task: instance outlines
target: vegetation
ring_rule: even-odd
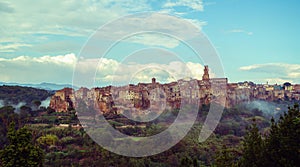
[[[277,120],[273,119],[269,120],[270,116],[263,113],[259,110],[255,109],[251,110],[241,106],[229,109],[225,109],[220,123],[212,135],[204,143],[199,143],[198,139],[202,125],[209,110],[209,105],[203,105],[199,110],[197,120],[191,130],[186,137],[170,149],[162,153],[152,156],[140,158],[132,158],[118,155],[110,152],[104,149],[93,141],[87,134],[83,128],[77,125],[80,123],[76,116],[74,109],[64,113],[57,113],[50,108],[40,107],[39,101],[33,101],[32,106],[22,106],[18,113],[13,106],[5,106],[0,109],[0,166],[44,166],[146,166],[160,166],[164,167],[173,166],[251,166],[297,166],[300,162],[299,152],[300,148],[300,130],[299,105],[292,107]],[[121,115],[107,115],[108,122],[115,128],[123,133],[134,136],[151,136],[164,130],[172,123],[178,114],[178,110],[164,111],[158,118],[153,121],[145,123],[140,123],[132,121]]]
[[[242,150],[242,154],[238,162],[228,153],[226,148],[224,148],[218,158],[217,164],[220,166],[224,165],[227,166],[233,166],[237,165],[243,167],[253,167],[266,166],[279,167],[286,166],[291,167],[300,165],[300,118],[299,105],[295,103],[294,107],[290,108],[287,113],[284,113],[276,123],[274,119],[271,120],[271,125],[269,133],[265,136],[262,136],[255,122],[251,125],[247,133],[244,138],[243,143]]]
[[[53,93],[46,90],[28,87],[14,86],[9,86],[3,85],[5,86],[0,86],[0,99],[3,100],[5,105],[11,105],[15,104],[16,105],[20,103],[20,102],[24,102],[24,104],[29,105],[36,105],[41,103],[37,101],[42,101],[46,99],[52,95]]]
[[[9,144],[2,150],[0,152],[1,165],[5,166],[6,167],[29,166],[42,166],[44,158],[43,157],[43,152],[39,147],[34,145],[32,142],[32,136],[30,132],[24,127],[17,130],[15,130],[15,124],[13,121],[10,125],[7,135],[8,140]]]

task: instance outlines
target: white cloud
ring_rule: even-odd
[[[67,54],[65,55],[51,56],[33,57],[25,56],[21,56],[13,58],[0,58],[0,62],[1,66],[0,71],[0,80],[6,82],[10,82],[33,83],[49,82],[60,83],[71,83],[73,68],[76,63],[77,59],[74,54]]]
[[[21,56],[14,58],[9,59],[1,58],[0,57],[0,62],[5,63],[13,63],[22,64],[24,63],[29,64],[34,63],[49,64],[54,63],[52,64],[73,66],[75,65],[77,59],[75,55],[76,54],[71,53],[71,54],[62,55],[54,56],[47,56],[37,57]]]
[[[136,1],[131,0],[127,1],[104,0],[98,1],[78,1],[74,0],[62,1],[57,0],[45,1],[38,1],[33,4],[30,0],[25,0],[13,3],[7,0],[7,2],[10,6],[15,9],[13,13],[4,18],[5,27],[13,27],[10,25],[15,25],[14,29],[20,30],[16,33],[26,33],[51,32],[55,34],[58,33],[62,33],[66,35],[72,34],[85,35],[84,31],[90,32],[106,22],[124,15],[128,14],[128,12],[133,12],[146,10],[150,8],[144,0]]]
[[[33,3],[29,0],[25,0],[16,2],[6,0],[0,3],[0,9],[5,9],[5,13],[0,13],[1,19],[0,28],[1,38],[10,39],[15,38],[12,45],[24,45],[21,47],[27,47],[32,45],[35,40],[37,45],[43,45],[39,47],[34,47],[30,49],[36,49],[40,52],[46,53],[49,52],[40,41],[36,41],[39,37],[40,35],[47,36],[55,35],[71,37],[87,37],[90,35],[101,26],[108,22],[126,15],[138,12],[161,10],[169,14],[176,13],[176,10],[170,9],[170,7],[181,6],[185,6],[198,11],[203,11],[203,5],[202,1],[196,0],[191,1],[186,0],[175,2],[168,1],[167,3],[154,9],[152,6],[152,2],[145,0],[128,0],[124,1],[110,0],[92,1],[88,0],[84,1],[68,0],[69,1],[52,0],[38,1]],[[168,25],[168,20],[165,19],[161,21],[157,19],[151,27],[153,28],[153,26],[165,27],[171,30],[177,29],[172,25]],[[175,40],[166,42],[166,38],[159,38],[161,39],[158,43],[170,48],[175,46]],[[2,46],[2,49],[0,46],[0,52],[16,52],[18,48],[6,48],[10,46]],[[188,19],[200,28],[204,25],[203,22],[191,19]],[[151,38],[142,37],[146,40],[145,44],[151,44],[149,41],[154,38],[159,39],[156,37],[149,37]],[[62,51],[73,52],[75,50],[68,50],[64,47]],[[140,20],[132,20],[132,23],[136,24]],[[118,32],[114,32],[107,35],[108,36]],[[54,45],[50,43],[50,47]],[[70,48],[73,49],[74,45]],[[126,30],[128,27],[124,27]]]
[[[203,65],[199,63],[187,62],[186,64],[189,69],[191,70],[192,76],[194,76],[194,78],[201,79],[202,79],[203,71],[204,67]],[[210,78],[215,78],[216,76],[210,69],[209,72]]]
[[[0,9],[6,13],[0,12],[1,20],[0,27],[1,38],[18,38],[17,41],[21,41],[26,38],[29,44],[30,42],[29,38],[36,38],[35,34],[58,35],[74,37],[75,36],[82,36],[87,37],[102,25],[107,22],[127,14],[131,12],[146,11],[151,9],[145,0],[133,1],[135,0],[120,1],[112,0],[90,1],[89,0],[85,1],[70,0],[66,1],[55,0],[37,1],[33,2],[29,0],[25,0],[16,2],[8,1],[0,2]],[[16,49],[0,49],[2,52],[7,51],[12,52]]]
[[[87,37],[102,25],[110,21],[131,13],[153,10],[150,3],[145,0],[141,0],[137,1],[133,0],[122,1],[112,0],[90,1],[88,0],[84,1],[70,0],[66,1],[54,0],[37,1],[33,3],[29,0],[14,2],[7,0],[0,2],[0,15],[1,19],[0,26],[0,32],[1,36],[0,43],[0,52],[15,52],[20,51],[30,53],[36,51],[45,53],[56,53],[59,49],[60,53],[66,53],[75,52],[76,46],[78,49],[78,40]],[[25,82],[68,82],[72,76],[72,68],[76,63],[77,60],[74,54],[69,54],[58,56],[43,56],[39,57],[25,56],[20,56],[8,59],[0,58],[0,80],[6,81]],[[166,33],[175,32],[183,41],[195,37],[195,28],[186,23],[184,19],[176,24],[169,24],[173,17],[161,17],[156,13],[147,18],[150,20],[149,24],[142,25],[147,29],[160,30],[163,28]],[[177,46],[180,41],[163,36],[142,34],[133,37],[131,42],[140,43],[150,46],[164,46],[168,48],[173,48]],[[170,7],[180,6],[184,6],[197,11],[203,11],[203,6],[202,1],[189,1],[185,0],[180,2],[173,2],[169,1],[160,8],[169,14],[176,11]],[[123,31],[117,31],[113,28],[109,29],[101,29],[107,33],[106,39],[111,40],[115,40],[117,34],[125,34],[131,31],[138,23],[142,23],[143,19],[134,18],[128,23],[121,23],[116,27],[124,25],[130,25],[123,28]],[[81,72],[86,72],[94,67],[97,68],[98,59],[84,59],[80,67]],[[105,74],[112,70],[121,64],[112,60],[107,60],[109,65],[101,69]],[[186,19],[200,28],[207,23],[191,19]],[[127,71],[138,70],[135,67],[129,66]],[[137,67],[141,68],[143,64],[138,64]],[[73,41],[75,38],[74,43],[64,41]],[[56,39],[51,41],[51,37]]]
[[[73,41],[69,41],[65,40],[61,41],[57,40],[57,41],[42,43],[44,42],[41,42],[32,46],[31,49],[45,54],[50,53],[50,54],[54,52],[65,53],[74,52],[78,52],[81,47],[82,47],[80,43],[77,43]],[[43,39],[43,37],[42,37],[38,40],[46,40],[48,39]]]
[[[293,80],[278,78],[266,78],[265,80],[264,78],[264,83],[268,82],[270,84],[282,84],[286,82],[291,82],[289,83],[293,82]]]
[[[141,64],[136,63],[128,64],[123,64],[111,59],[104,60],[111,63],[107,64],[100,64],[99,70],[96,76],[98,81],[106,83],[117,82],[114,84],[122,85],[130,83],[146,82],[150,82],[153,77],[157,78],[157,81],[165,83],[175,81],[179,79],[186,78],[194,78],[201,79],[203,72],[203,66],[198,63],[189,62],[185,63],[177,61],[173,61],[166,64],[153,63]],[[111,70],[105,70],[109,68]]]
[[[268,63],[266,64],[257,64],[246,66],[240,67],[240,70],[244,71],[255,72],[259,74],[265,74],[269,76],[272,76],[272,78],[262,78],[262,80],[272,82],[272,83],[295,82],[293,83],[299,82],[300,76],[300,65],[298,64],[275,63]]]
[[[153,77],[157,78],[157,82],[165,83],[175,81],[179,79],[188,78],[192,78],[201,79],[202,77],[204,67],[199,63],[189,62],[185,63],[177,61],[171,61],[167,63],[142,63],[132,62],[122,63],[112,59],[102,58],[100,59],[80,59],[76,67],[75,77],[73,81],[75,85],[80,86],[86,86],[90,87],[95,86],[103,86],[111,84],[114,85],[126,85],[130,83],[136,84],[140,82],[149,83]],[[215,76],[211,72],[211,77]],[[90,83],[93,82],[94,79],[96,83]]]
[[[0,2],[0,13],[3,13],[1,12],[6,13],[12,13],[14,10],[9,4],[4,2]]]
[[[203,26],[207,25],[207,22],[203,21],[201,21],[194,19],[184,19],[190,22],[195,25],[195,26],[201,30]]]
[[[198,32],[200,32],[202,25],[203,27],[206,23],[201,21],[197,21],[192,19],[183,19],[172,16],[166,14],[158,13],[154,13],[148,14],[146,13],[133,16],[129,18],[123,18],[115,22],[113,22],[107,26],[100,29],[98,31],[93,37],[95,37],[94,40],[99,40],[94,43],[100,43],[105,40],[110,41],[114,41],[121,40],[126,37],[128,37],[121,42],[131,42],[138,43],[150,46],[164,46],[168,48],[172,48],[177,47],[180,41],[185,41],[196,38],[202,35]]]
[[[179,45],[180,41],[171,37],[165,35],[159,34],[155,34],[151,33],[153,34],[144,34],[136,35],[132,37],[125,40],[124,42],[132,42],[140,44],[143,44],[147,46],[163,46],[169,48],[174,48]]]
[[[251,66],[246,66],[240,67],[240,70],[247,71],[249,71],[260,67],[262,65],[249,65]]]
[[[17,49],[21,47],[28,47],[32,46],[30,44],[20,43],[12,43],[8,44],[4,44],[6,45],[0,44],[0,52],[13,52]]]
[[[253,35],[253,32],[244,30],[242,29],[233,29],[226,32],[231,33],[241,33],[251,36],[249,35]]]
[[[25,56],[21,56],[13,58],[0,58],[0,80],[7,82],[38,83],[43,82],[66,83],[72,83],[74,66],[76,66],[76,77],[79,81],[75,81],[74,84],[78,86],[87,86],[85,85],[80,85],[80,83],[90,79],[96,79],[96,82],[100,84],[99,86],[104,86],[113,83],[118,85],[122,85],[130,83],[146,82],[150,82],[152,77],[156,77],[158,82],[170,82],[185,78],[192,78],[201,79],[203,72],[203,67],[200,63],[188,62],[186,63],[178,61],[171,61],[167,63],[143,63],[143,64],[132,62],[125,64],[115,60],[106,58],[96,59],[90,59],[76,58],[75,54],[72,53],[64,55],[33,57]],[[215,76],[211,72],[211,77]]]
[[[2,37],[4,38],[0,38],[0,43],[8,43],[15,42],[19,42],[17,38],[16,37],[12,37],[6,38]]]
[[[184,0],[176,1],[168,0],[164,5],[164,7],[171,7],[169,8],[176,7],[187,7],[193,10],[199,11],[203,11],[203,7],[204,7],[202,0]]]

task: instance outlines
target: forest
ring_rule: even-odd
[[[41,101],[45,100],[49,97],[54,94],[54,93],[55,92],[46,90],[29,87],[16,86],[12,86],[5,85],[1,86],[0,87],[0,106],[7,105],[17,105],[21,103],[24,105],[31,105],[36,101]]]

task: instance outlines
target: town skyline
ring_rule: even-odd
[[[78,89],[82,87],[85,88],[105,87],[110,86],[114,86],[119,87],[131,85],[137,85],[140,83],[151,83],[151,80],[148,81],[150,82],[140,82],[132,83],[117,85],[113,85],[109,84],[105,85],[95,85],[92,87],[88,87],[80,85],[74,85],[71,83],[64,83],[44,82],[33,82],[35,83],[27,82],[23,82],[25,83],[19,82],[0,82],[0,85],[15,86],[21,86],[38,88],[54,90],[56,90],[59,88],[63,88],[63,87],[67,88],[71,88]],[[230,79],[229,77],[225,77],[228,79],[228,83],[237,84],[241,84],[248,83],[258,85],[279,85],[283,86],[285,83],[289,83],[293,85],[300,85],[300,83],[295,83],[286,81],[279,83],[270,83],[267,81],[263,83],[259,83],[249,80],[242,80],[235,82],[230,82],[229,83]],[[166,82],[162,82],[158,80],[154,77],[149,76],[149,77],[154,78],[160,83],[163,84],[165,84],[173,82],[178,82],[176,81]],[[181,78],[178,80],[187,80],[198,79],[198,80],[201,78]]]
[[[82,87],[76,90],[70,88],[66,88],[56,91],[52,97],[49,106],[57,112],[66,112],[71,108],[78,108],[82,102],[89,106],[92,106],[97,112],[108,113],[122,113],[128,109],[138,113],[142,110],[150,108],[151,111],[158,111],[163,110],[159,107],[171,109],[178,108],[183,104],[206,105],[213,103],[217,103],[225,107],[229,108],[245,102],[249,102],[257,100],[261,100],[270,102],[279,100],[298,101],[300,100],[300,84],[293,85],[289,83],[285,83],[282,85],[271,85],[267,84],[261,85],[252,82],[232,83],[228,83],[228,78],[211,78],[209,74],[209,67],[205,66],[201,80],[195,79],[185,80],[181,79],[176,82],[166,83],[161,83],[157,82],[156,78],[152,78],[150,83],[139,83],[136,85],[132,84],[121,86],[112,86],[88,88]]]

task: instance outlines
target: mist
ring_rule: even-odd
[[[11,106],[15,108],[15,112],[18,113],[19,113],[21,107],[26,105],[27,106],[31,107],[33,110],[37,110],[38,109],[35,105],[31,104],[27,104],[26,102],[20,102],[16,104],[12,104],[11,102],[6,102],[2,100],[0,100],[0,108],[6,106]],[[41,100],[41,105],[39,106],[43,106],[47,108],[48,107],[50,103],[51,97],[48,97],[48,98],[42,101]]]
[[[2,100],[0,100],[0,108],[4,106],[4,101]]]
[[[25,103],[27,102],[20,102],[17,104],[12,104],[9,102],[5,102],[2,100],[0,100],[0,108],[6,106],[13,106],[11,107],[15,108],[15,112],[19,113],[21,107],[27,104]]]
[[[43,106],[47,108],[49,106],[51,98],[51,96],[46,99],[42,101],[41,102],[41,106]]]
[[[21,107],[27,104],[25,103],[27,102],[20,102],[17,104],[10,104],[11,106],[15,108],[15,112],[19,113]]]
[[[286,103],[279,103],[271,102],[260,100],[254,100],[256,101],[246,102],[245,104],[246,108],[250,110],[257,109],[263,112],[264,116],[269,117],[274,117],[275,119],[279,118],[280,114],[284,113],[283,112],[288,110],[288,106],[292,104]]]

